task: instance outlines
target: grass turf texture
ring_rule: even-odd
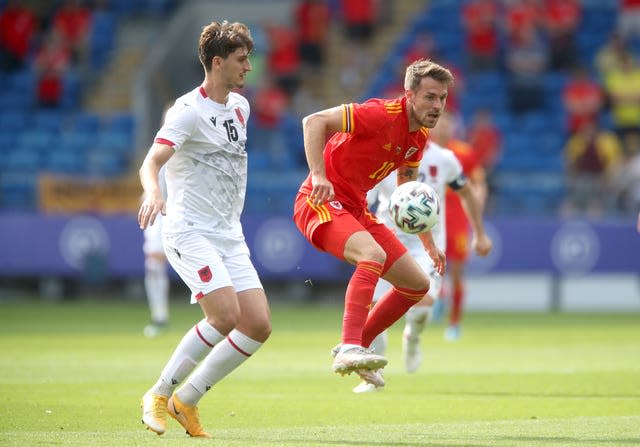
[[[357,396],[349,390],[358,383],[355,376],[340,377],[331,372],[330,348],[338,341],[341,318],[340,305],[289,305],[276,303],[273,307],[274,332],[263,350],[211,390],[199,404],[203,426],[215,436],[211,441],[188,439],[177,422],[169,419],[168,430],[162,438],[144,429],[140,422],[139,398],[155,380],[180,337],[201,316],[197,306],[173,304],[171,331],[155,339],[144,339],[141,330],[149,315],[144,303],[116,302],[80,302],[54,304],[35,302],[0,304],[0,446],[174,446],[207,444],[221,446],[510,446],[640,446],[640,314],[467,314],[462,339],[454,344],[443,341],[441,324],[430,327],[422,340],[426,349],[422,367],[415,375],[404,374],[400,354],[400,325],[391,329],[385,391]]]

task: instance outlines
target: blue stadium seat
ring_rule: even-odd
[[[43,110],[35,113],[32,119],[33,128],[44,132],[53,133],[59,133],[64,127],[66,116],[58,111]]]
[[[6,152],[3,157],[4,161],[3,166],[3,170],[13,172],[17,171],[32,172],[37,172],[41,167],[41,159],[40,152],[36,150],[30,150],[27,148],[22,148],[18,147]]]
[[[105,121],[104,125],[109,131],[117,133],[126,134],[133,136],[134,131],[135,127],[135,121],[133,115],[130,113],[121,113],[112,116]]]
[[[74,108],[80,104],[82,89],[82,82],[80,74],[74,70],[70,70],[63,76],[63,96],[61,102],[62,107],[68,110]]]
[[[97,134],[94,144],[96,148],[115,153],[122,154],[128,154],[134,151],[132,138],[129,134],[113,131],[102,131]]]
[[[3,89],[21,93],[24,94],[27,92],[33,92],[35,89],[36,77],[35,72],[29,69],[25,69],[9,73],[6,77],[6,83],[3,87]]]
[[[0,132],[10,132],[14,134],[21,132],[27,128],[28,117],[26,111],[18,109],[18,110],[11,108],[4,109],[0,109]]]
[[[95,136],[87,132],[71,131],[61,135],[56,144],[58,147],[62,147],[65,150],[83,154],[89,151],[95,144]]]
[[[54,134],[50,133],[50,132],[37,129],[28,130],[21,133],[18,138],[18,146],[23,149],[37,151],[45,151],[50,149],[54,141]]]
[[[36,209],[37,203],[37,175],[32,172],[2,172],[0,175],[0,204],[2,208],[23,211],[32,211]]]
[[[7,151],[12,150],[17,144],[18,138],[16,133],[12,132],[4,131],[0,130],[0,150],[3,154]],[[4,156],[0,158],[0,170],[3,160],[4,160]]]
[[[104,149],[97,149],[97,148],[89,151],[87,155],[87,172],[89,175],[110,177],[119,175],[123,173],[126,167],[126,163],[121,154]]]
[[[32,92],[25,93],[21,91],[15,90],[6,90],[0,93],[0,110],[23,110],[30,107],[34,104],[34,97]]]
[[[106,10],[98,10],[93,13],[91,30],[89,38],[89,58],[92,69],[100,69],[104,67],[108,61],[111,54],[115,46],[115,40],[117,32],[117,17],[113,12]]]
[[[86,161],[83,153],[63,148],[64,147],[58,147],[57,149],[47,154],[46,160],[45,169],[50,172],[65,174],[82,174],[86,165]]]
[[[77,131],[85,133],[96,133],[100,129],[101,125],[101,120],[99,116],[95,114],[88,112],[80,112],[73,117],[73,128]]]

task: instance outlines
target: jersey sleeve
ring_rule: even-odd
[[[419,167],[425,151],[428,150],[428,141],[429,133],[428,129],[423,127],[417,132],[417,136],[415,137],[417,141],[415,142],[416,146],[411,146],[409,150],[416,149],[412,154],[406,154],[410,156],[406,157],[403,165],[415,168]]]
[[[467,182],[467,179],[463,171],[462,165],[458,159],[452,151],[447,149],[443,149],[443,156],[446,166],[446,176],[445,181],[452,189],[457,190],[461,189]]]
[[[356,103],[342,104],[342,132],[349,133],[355,135],[366,135],[376,132],[385,122],[385,118],[387,114],[383,107],[378,104],[363,103],[363,104]]]
[[[184,142],[191,137],[196,127],[197,119],[197,114],[194,108],[188,104],[180,102],[173,105],[167,112],[164,124],[156,135],[154,141],[172,146],[176,151],[180,149]]]
[[[247,99],[243,96],[239,94],[236,94],[238,100],[240,112],[242,114],[242,118],[238,117],[241,122],[241,124],[245,126],[249,119],[250,115],[250,105]]]

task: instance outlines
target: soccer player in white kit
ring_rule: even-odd
[[[445,250],[446,239],[444,218],[445,214],[445,188],[449,186],[460,194],[474,231],[472,246],[479,255],[486,256],[491,250],[492,243],[484,230],[481,205],[468,184],[460,163],[451,150],[442,147],[430,141],[418,169],[418,180],[431,186],[438,194],[440,201],[440,220],[431,231],[436,246],[441,250]],[[391,174],[372,190],[366,199],[371,204],[378,203],[376,217],[395,231],[398,237],[418,263],[429,276],[430,286],[428,293],[423,300],[409,309],[405,316],[405,328],[403,332],[403,356],[406,370],[411,373],[417,370],[421,361],[421,353],[419,345],[419,337],[427,322],[433,302],[438,299],[442,285],[442,278],[435,269],[418,236],[404,233],[396,227],[388,212],[390,196],[396,187],[395,175]],[[387,343],[387,334],[385,330],[370,345],[380,356],[385,354]],[[373,301],[375,302],[389,290],[390,284],[381,278],[375,289]],[[379,389],[370,383],[362,382],[352,390],[357,393],[375,391]]]
[[[240,220],[245,198],[247,174],[246,131],[250,110],[247,99],[231,90],[244,85],[247,72],[252,69],[248,58],[254,46],[251,35],[244,23],[212,22],[203,29],[199,43],[199,58],[206,72],[203,83],[177,100],[167,113],[166,118],[140,168],[140,178],[146,196],[137,216],[142,229],[153,223],[157,215],[166,211],[163,226],[164,249],[170,263],[191,291],[191,302],[199,304],[205,317],[185,334],[162,371],[158,380],[142,397],[142,421],[152,431],[162,435],[166,429],[167,413],[181,424],[192,437],[211,437],[201,426],[197,404],[205,393],[224,377],[239,366],[260,348],[271,333],[270,311],[265,293],[249,255]],[[166,165],[167,200],[162,196],[157,173]]]

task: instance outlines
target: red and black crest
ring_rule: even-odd
[[[437,165],[429,165],[429,173],[431,177],[436,177],[438,172],[438,168]]]
[[[212,277],[212,273],[209,267],[210,266],[206,266],[197,271],[200,278],[203,282],[207,282],[211,281]]]

